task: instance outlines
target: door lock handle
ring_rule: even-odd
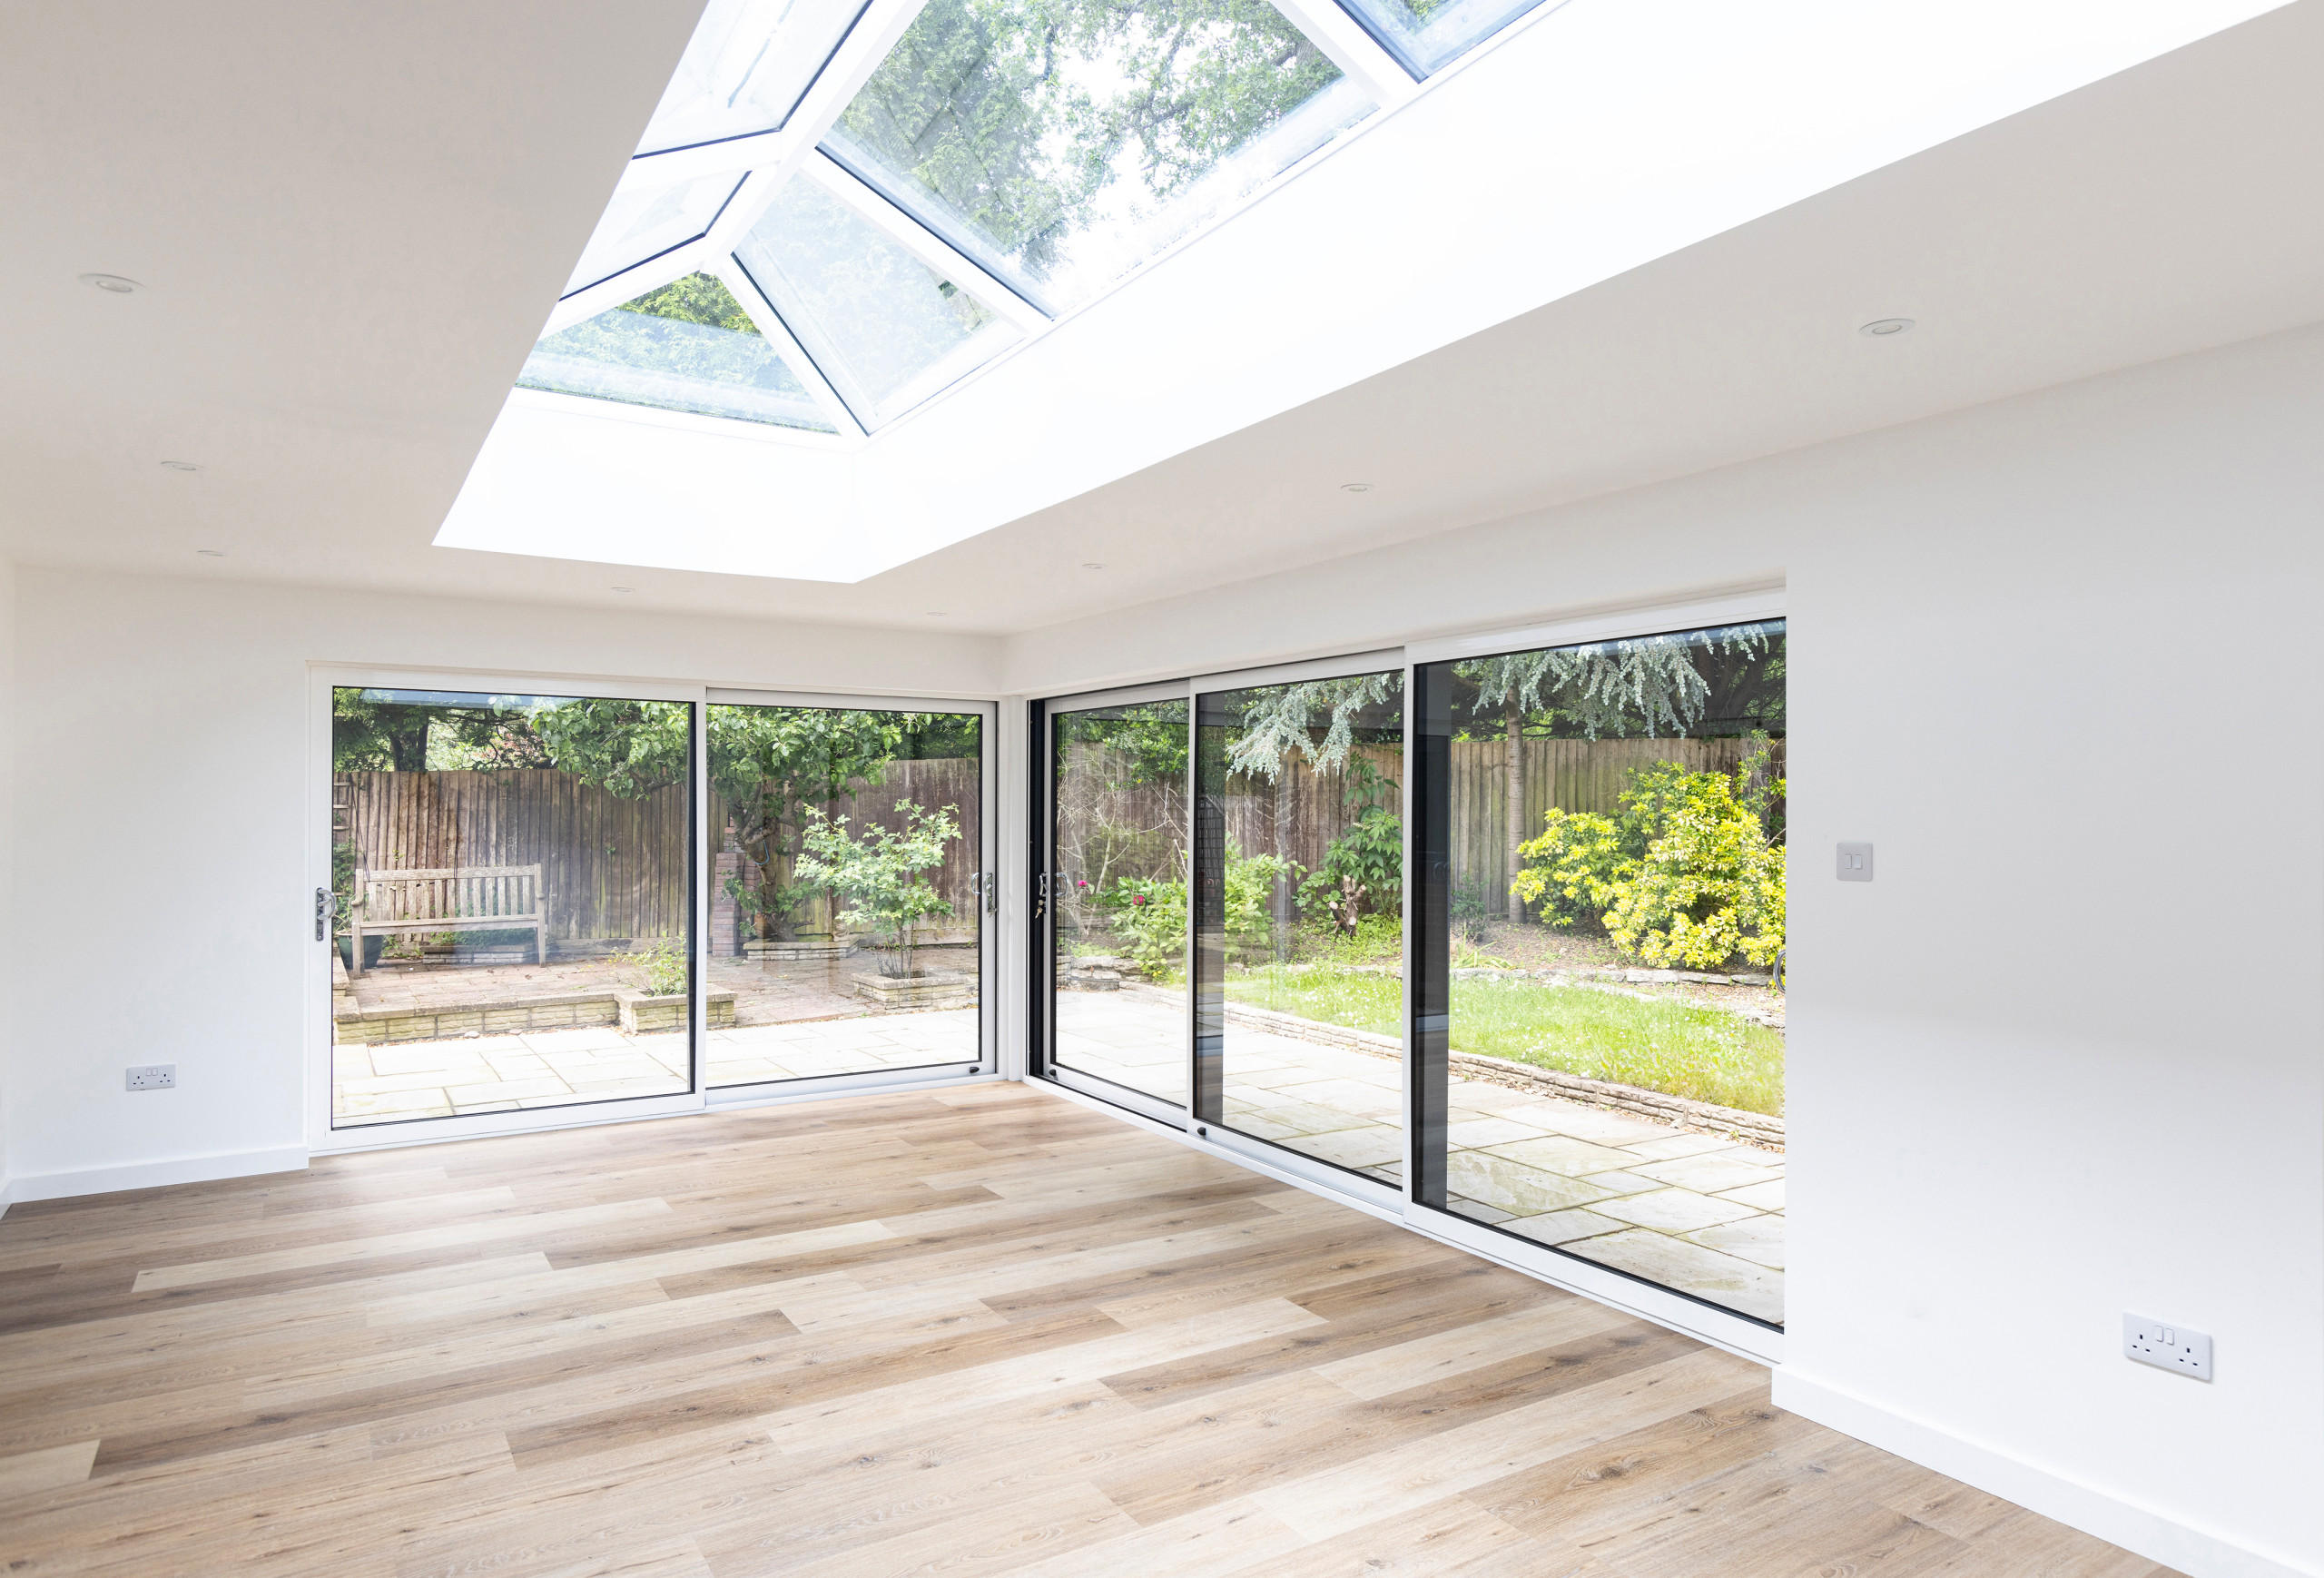
[[[971,893],[986,914],[997,913],[997,884],[992,873],[980,871],[972,874],[970,881]]]
[[[316,941],[326,941],[333,907],[331,890],[318,886],[314,895],[314,935]]]

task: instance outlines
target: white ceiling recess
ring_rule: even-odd
[[[499,482],[504,507],[571,528],[569,552],[621,563],[620,542],[651,538],[679,570],[430,546],[685,41],[690,6],[543,7],[236,12],[231,35],[156,5],[88,19],[59,7],[16,29],[0,83],[11,138],[12,244],[0,266],[21,312],[0,410],[7,551],[27,562],[821,620],[1012,631],[1825,439],[2324,317],[2315,205],[2285,200],[2324,182],[2324,11],[2305,0],[1960,136],[1938,140],[2096,73],[2026,17],[2091,34],[2077,5],[1947,14],[2036,44],[1964,104],[1915,104],[1896,92],[1898,54],[1832,10],[1817,69],[1872,125],[1840,156],[1807,137],[1833,106],[1759,82],[1713,144],[1620,152],[1662,160],[1655,212],[1618,238],[1585,223],[1647,189],[1586,188],[1587,127],[1564,135],[1566,188],[1595,201],[1559,232],[1538,183],[1502,209],[1561,242],[1518,268],[1384,248],[1442,188],[1472,203],[1505,150],[1485,145],[1459,175],[1406,170],[1395,211],[1362,189],[1407,118],[1462,104],[1450,91],[1429,95],[1029,349],[1105,359],[1105,348],[1186,350],[1219,323],[1253,343],[1245,363],[1191,357],[1126,415],[1058,382],[1039,400],[1029,354],[1004,361],[857,451],[867,464],[921,428],[942,464],[762,489],[756,517],[701,509],[684,459],[635,468],[657,491],[622,496],[580,463]],[[1372,237],[1286,279],[1263,274],[1193,327],[1138,308],[1137,295],[1246,228],[1362,222]],[[2102,34],[2134,59],[2255,9],[2160,5],[2103,11]],[[782,573],[871,528],[923,556],[850,584]],[[1687,12],[1576,0],[1461,74],[1502,69],[1565,25]],[[92,270],[144,280],[145,292],[112,299],[74,281]],[[1659,44],[1656,64],[1683,83],[1690,30]],[[1896,340],[1866,340],[1856,325],[1894,314],[1920,321]],[[1374,298],[1399,310],[1334,332]],[[1572,90],[1619,97],[1585,70]],[[1738,142],[1766,162],[1738,173]]]

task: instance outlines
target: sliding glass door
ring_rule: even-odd
[[[1521,1263],[1598,1268],[1776,1328],[1784,1321],[1785,626],[1779,619],[1423,662],[1413,670],[1413,1211],[1433,1226]]]
[[[694,881],[689,831],[696,707],[688,702],[341,685],[330,688],[330,886],[315,893],[314,941],[330,948],[330,1129],[338,1130],[686,1095],[694,1090],[692,1021]]]
[[[1045,709],[1036,769],[1048,797],[1035,883],[1036,947],[1042,1003],[1039,1071],[1059,1081],[1168,1122],[1184,1123],[1187,1096],[1189,1020],[1187,995],[1189,705],[1186,686],[1178,684],[1058,702]]]
[[[990,705],[937,702],[872,706],[753,693],[712,692],[704,720],[710,790],[704,858],[711,886],[704,1007],[704,1071],[709,1090],[753,1095],[821,1085],[839,1090],[990,1070],[986,981],[992,889],[988,830]]]
[[[1321,675],[1199,690],[1196,700],[1193,908],[1194,1117],[1219,1142],[1329,1179],[1339,1187],[1384,1200],[1401,1198],[1403,1158],[1402,1046],[1403,675],[1402,668]]]

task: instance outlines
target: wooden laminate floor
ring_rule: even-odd
[[[1956,1573],[2128,1578],[2162,1569],[1772,1407],[1763,1369],[1032,1090],[998,1084],[340,1157],[303,1173],[17,1207],[0,1221],[0,1573],[665,1578],[986,1573],[1202,1578],[1641,1578]]]

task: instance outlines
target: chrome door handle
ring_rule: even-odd
[[[330,889],[319,887],[315,891],[314,925],[316,941],[327,941],[328,928],[332,908],[332,894]]]
[[[997,884],[992,873],[980,871],[972,874],[970,881],[971,893],[978,900],[984,913],[997,913]]]

